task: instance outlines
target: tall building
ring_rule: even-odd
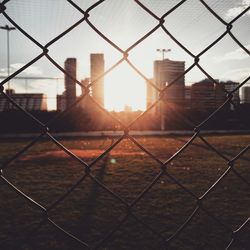
[[[65,74],[65,92],[66,104],[66,108],[68,108],[71,104],[75,102],[76,98],[76,82],[72,79],[76,79],[77,78],[76,73],[76,65],[77,63],[76,58],[67,58],[65,62],[64,67],[65,71],[72,77],[70,77]]]
[[[242,86],[241,99],[241,104],[250,104],[250,86],[244,86],[243,88]]]
[[[6,91],[7,94],[20,106],[24,109],[28,111],[40,111],[47,110],[47,98],[45,94],[39,93],[15,93],[15,91],[11,89]],[[17,110],[17,108],[13,105],[5,98],[1,95],[0,96],[0,112],[6,111],[9,110]]]
[[[154,83],[161,89],[170,84],[177,78],[180,76],[180,78],[173,84],[168,88],[165,96],[164,100],[169,102],[178,103],[183,102],[184,98],[185,88],[185,79],[183,74],[185,70],[185,62],[183,61],[174,61],[167,59],[163,59],[165,60],[158,60],[154,61]]]
[[[90,54],[90,60],[91,66],[90,70],[91,76],[90,75],[91,84],[94,80],[94,82],[92,86],[92,96],[103,108],[104,106],[104,77],[100,77],[104,74],[104,54]]]

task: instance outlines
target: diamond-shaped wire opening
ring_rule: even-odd
[[[8,3],[6,13],[10,15],[13,19],[19,25],[25,30],[34,38],[44,44],[48,42],[55,37],[65,30],[74,23],[78,21],[82,16],[80,13],[76,12],[74,8],[67,2],[54,2],[49,1],[35,2],[31,3],[30,1],[24,0],[21,4],[16,1],[12,1]],[[36,15],[32,15],[33,12]],[[22,15],[19,14],[22,13]],[[54,22],[51,21],[54,20]]]
[[[153,180],[160,171],[159,163],[154,160],[132,142],[128,139],[124,139],[113,149],[110,151],[105,167],[105,176],[101,182],[125,201],[129,203],[133,202],[144,190]],[[99,179],[97,173],[95,176]]]
[[[149,79],[153,78],[153,71],[154,65],[153,61],[157,60],[159,61],[163,59],[163,55],[161,51],[157,51],[157,49],[164,48],[165,46],[166,50],[170,49],[172,50],[164,52],[164,59],[167,59],[179,61],[185,61],[185,69],[188,69],[193,63],[193,58],[185,51],[170,37],[160,28],[159,28],[151,34],[138,44],[129,52],[129,61],[144,75]],[[142,59],[147,58],[147,61]]]
[[[82,183],[64,200],[51,210],[50,214],[50,218],[65,230],[69,232],[76,237],[92,246],[93,246],[105,236],[116,224],[116,220],[125,213],[125,209],[124,204],[119,201],[116,197],[111,194],[90,177],[86,177]],[[95,177],[100,183],[104,177],[105,179],[105,171],[101,168]],[[99,164],[105,164],[104,160]]]
[[[10,40],[16,40],[18,44],[14,43],[14,44],[10,42],[9,46],[10,52],[9,57],[10,55],[9,62],[9,72],[10,76],[18,71],[35,58],[41,54],[41,49],[37,46],[19,31],[20,30],[15,29],[9,34]],[[1,72],[1,76],[5,76],[7,79],[8,73],[8,65],[6,65],[5,61],[8,55],[5,49],[4,49],[1,53],[2,61]],[[40,73],[39,69],[31,65],[31,66],[27,68],[22,72],[22,76],[27,76],[25,77],[33,76]],[[16,92],[20,92],[21,90],[17,81],[14,77],[8,81],[11,89],[15,88]],[[3,40],[1,38],[2,45],[5,48],[6,44],[6,36],[2,36]],[[14,63],[12,57],[10,57],[15,54],[19,56],[18,61]],[[15,27],[11,23],[6,20],[7,19],[1,18],[2,22],[7,23],[11,27]],[[5,89],[7,89],[8,83],[5,83]],[[6,80],[5,79],[1,79],[1,82]],[[18,74],[17,79],[19,75]]]
[[[75,57],[78,59],[77,66],[78,73],[77,75],[79,80],[89,76],[90,64],[90,58],[89,54],[94,53],[104,53],[110,56],[105,56],[104,60],[105,64],[105,70],[107,70],[122,58],[121,52],[117,50],[96,33],[84,20],[82,23],[81,23],[68,33],[67,33],[49,47],[49,53],[53,59],[57,62],[62,66],[63,64],[61,55],[60,51],[65,51],[65,58],[70,57]],[[77,36],[77,40],[73,37]],[[93,51],[93,45],[95,49]]]
[[[134,214],[138,217],[147,225],[148,225],[166,239],[171,237],[184,223],[187,219],[192,213],[196,205],[196,201],[194,197],[177,185],[174,181],[163,174],[153,185],[149,191],[137,202],[133,210]]]
[[[246,63],[250,61],[250,57],[248,53],[243,49],[228,35],[226,35],[205,53],[201,56],[199,64],[203,69],[215,79],[222,81],[231,80],[240,83],[244,81],[248,76],[249,78],[250,73],[249,69],[240,66],[242,62],[246,62]],[[231,69],[226,62],[235,62],[239,63],[238,69]],[[249,49],[249,45],[245,41],[245,47]],[[229,91],[231,89],[226,89]]]
[[[211,43],[220,35],[224,32],[223,25],[210,13],[204,8],[200,2],[188,1],[177,9],[172,13],[165,18],[166,22],[164,23],[164,27],[180,42],[191,51],[195,54],[199,53],[200,51]],[[188,13],[183,18],[183,12]],[[192,29],[192,36],[190,36],[190,32]],[[189,41],[187,44],[187,40]]]
[[[130,66],[124,61],[105,77],[105,91],[107,98],[105,98],[105,103],[107,107],[110,111],[117,111],[112,113],[126,125],[133,121],[146,107],[146,83],[143,78],[133,71]],[[136,112],[132,113],[132,111],[138,111],[136,116]],[[133,91],[130,90],[133,89]]]
[[[101,4],[93,10],[91,11],[89,19],[90,22],[109,39],[115,44],[124,50],[132,45],[133,43],[141,38],[158,24],[157,20],[156,20],[149,15],[139,6],[134,2],[127,3],[127,2],[120,1],[116,3],[110,1],[106,1]],[[112,8],[112,16],[110,14]]]

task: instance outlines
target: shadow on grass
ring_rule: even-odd
[[[93,216],[97,207],[97,203],[100,192],[99,193],[100,187],[97,183],[93,182],[91,189],[90,187],[90,192],[86,201],[86,205],[85,210],[83,213],[81,221],[82,221],[81,225],[81,230],[88,231],[89,231],[92,229],[90,228],[93,223]],[[103,160],[103,161],[98,172],[95,177],[98,181],[103,182],[104,177],[106,172],[106,169],[109,158],[109,154],[107,154]]]

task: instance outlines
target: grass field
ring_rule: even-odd
[[[227,161],[215,153],[200,139],[196,138],[193,143],[167,165],[167,173],[163,174],[148,191],[134,205],[123,224],[101,245],[100,249],[166,249],[165,240],[172,236],[192,213],[197,205],[196,198],[173,181],[174,177],[182,185],[196,196],[201,197],[223,173],[228,168]],[[171,242],[167,249],[225,249],[231,239],[231,232],[239,228],[247,219],[250,213],[250,183],[250,168],[249,164],[250,154],[247,150],[235,163],[234,167],[240,175],[245,178],[245,182],[238,178],[232,170],[202,201],[202,207],[184,229]],[[30,197],[47,209],[85,174],[84,166],[70,157],[50,140],[43,140],[38,142],[20,157],[9,165],[4,172],[4,177]],[[49,218],[61,227],[93,248],[97,246],[127,214],[127,207],[122,201],[103,188],[88,175],[81,184],[67,197],[49,211]],[[45,218],[43,212],[18,194],[1,179],[0,186],[0,216],[1,220],[0,233],[0,249],[86,249],[81,244],[67,236],[46,220],[44,224],[36,231],[35,227]],[[135,144],[128,139],[124,139],[106,156],[91,167],[91,174],[101,183],[107,187],[124,201],[131,204],[161,171],[160,164],[138,148]],[[137,137],[136,140],[155,156],[164,162],[168,159],[188,141],[189,137],[173,136],[164,137]],[[112,144],[111,138],[95,139],[61,140],[60,142],[83,160],[89,164]],[[233,135],[231,136],[206,136],[205,139],[224,155],[227,159],[232,159],[249,144],[250,135]],[[30,142],[26,141],[2,141],[0,149],[0,159],[2,164]],[[246,225],[239,233],[238,239],[231,249],[250,249],[250,225]],[[31,233],[32,237],[25,241]],[[171,174],[172,179],[166,175]],[[208,215],[212,214],[214,218]]]

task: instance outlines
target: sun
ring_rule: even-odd
[[[104,96],[105,108],[110,111],[123,111],[126,106],[132,109],[132,111],[142,110],[142,111],[146,109],[146,84],[145,80],[130,68],[130,66],[125,63],[123,63],[116,68],[107,75],[104,80]]]

